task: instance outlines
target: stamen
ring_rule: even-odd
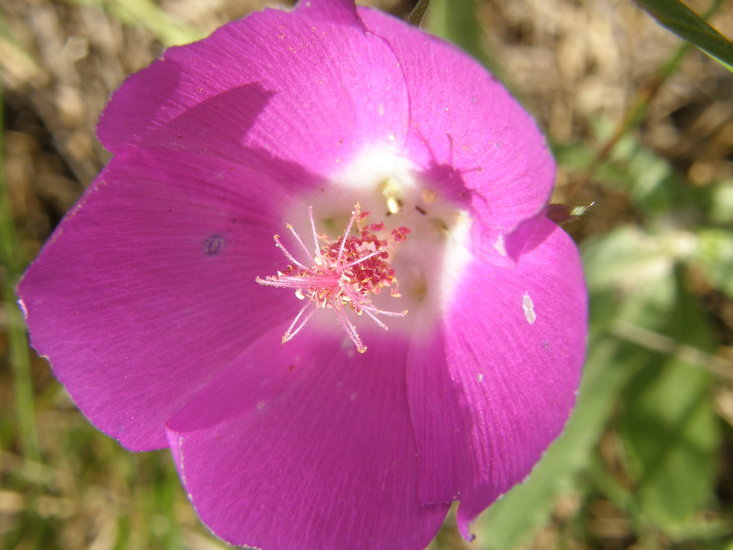
[[[307,269],[307,267],[294,258],[281,242],[279,235],[275,235],[274,240],[276,244],[276,247],[280,249],[287,258],[295,264],[303,269]]]
[[[285,343],[293,338],[307,323],[315,312],[312,302],[307,302],[300,310],[285,333],[282,337],[282,342]],[[293,328],[299,320],[307,311],[307,314],[301,323],[294,330]]]
[[[256,283],[266,286],[295,289],[296,298],[307,301],[300,309],[282,338],[283,343],[289,341],[304,328],[317,309],[332,309],[342,327],[359,352],[363,354],[367,350],[347,312],[347,305],[357,318],[365,312],[381,329],[388,330],[387,325],[377,316],[402,317],[407,314],[407,310],[397,312],[379,309],[372,304],[372,295],[378,294],[383,288],[389,288],[392,296],[399,297],[397,279],[389,261],[391,252],[397,244],[405,239],[410,230],[405,227],[397,228],[388,233],[383,223],[366,224],[361,221],[368,216],[356,203],[352,211],[343,236],[334,241],[318,235],[312,207],[308,208],[310,227],[313,236],[315,255],[311,253],[291,224],[286,225],[307,256],[307,263],[301,262],[292,255],[282,243],[278,235],[274,236],[275,243],[290,264],[284,271],[278,271],[276,275],[255,279]],[[351,234],[356,224],[357,237]]]
[[[366,353],[367,347],[362,342],[356,328],[346,315],[341,306],[334,308],[338,318],[346,332],[354,344],[359,353]]]
[[[404,310],[400,312],[387,311],[371,307],[369,308],[362,308],[366,311],[370,311],[374,313],[374,314],[378,314],[391,317],[403,317],[407,315],[408,311]]]
[[[341,240],[341,244],[339,248],[337,259],[336,258],[337,263],[341,261],[343,254],[344,248],[347,241],[347,238],[350,233],[355,219],[361,216],[360,206],[357,202],[353,210],[342,239]]]
[[[292,225],[288,223],[287,225],[286,223],[286,228],[291,232],[297,241],[301,246],[305,252],[307,254],[308,258],[312,260],[313,258],[310,252],[298,234],[294,229]]]
[[[386,331],[388,331],[388,326],[376,317],[377,316],[367,309],[363,309],[362,311],[372,318],[379,327],[382,328]]]
[[[313,207],[309,206],[308,210],[310,223],[312,231],[316,258],[322,258],[322,256],[319,245],[319,241],[316,229],[315,224],[313,213]]]
[[[375,256],[382,254],[386,249],[378,249],[378,250],[354,261],[349,263],[342,266],[344,268],[353,267],[351,266],[357,265]]]

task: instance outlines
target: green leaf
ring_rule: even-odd
[[[631,475],[635,483],[636,507],[641,520],[667,530],[672,530],[702,506],[712,493],[716,474],[716,453],[720,435],[716,417],[709,398],[712,375],[703,368],[685,362],[670,349],[668,354],[652,353],[641,371],[631,379],[624,393],[624,408],[621,420],[621,432]],[[709,331],[704,315],[678,280],[673,305],[662,330],[672,343],[682,343],[705,350],[710,348]]]
[[[718,182],[710,186],[709,191],[710,199],[709,203],[710,207],[710,221],[715,224],[726,224],[733,225],[733,180],[728,179]]]
[[[583,245],[583,254],[587,283],[592,294],[603,292],[614,292],[618,299],[627,298],[639,289],[651,284],[656,284],[660,278],[671,274],[674,263],[676,245],[673,232],[653,234],[634,226],[621,226],[602,236],[588,241]]]
[[[729,70],[733,72],[733,43],[721,34],[679,0],[635,0],[639,5],[647,11],[661,24],[685,40],[695,45],[720,63]]]
[[[695,512],[712,492],[715,478],[715,451],[719,442],[715,414],[710,405],[709,395],[710,375],[701,369],[692,367],[676,360],[662,361],[650,363],[640,376],[635,378],[625,395],[626,408],[622,432],[633,474],[638,483],[639,508],[648,522],[671,528]]]
[[[702,351],[710,349],[711,343],[705,316],[681,283],[678,266],[697,248],[697,238],[691,233],[669,230],[654,233],[631,227],[622,227],[583,246],[597,333],[607,329],[627,342],[619,342],[619,357],[626,357],[621,368],[638,370],[623,392],[621,429],[630,475],[634,482],[633,491],[624,497],[626,510],[636,521],[664,529],[673,535],[713,492],[719,429],[709,396],[711,374],[700,366],[684,362],[691,355],[682,353],[681,344]],[[615,296],[616,304],[609,298]]]
[[[697,245],[691,262],[702,270],[711,285],[733,298],[733,231],[720,229],[703,229],[698,230],[697,237]]]

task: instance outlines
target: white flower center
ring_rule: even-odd
[[[431,182],[417,182],[416,170],[404,159],[387,152],[373,153],[363,155],[320,190],[294,201],[285,215],[294,245],[287,249],[275,235],[276,244],[286,257],[287,266],[275,275],[256,279],[262,285],[294,289],[297,298],[305,301],[283,338],[283,342],[290,340],[314,317],[326,317],[318,310],[330,310],[359,352],[367,351],[354,322],[365,314],[384,330],[389,327],[379,317],[390,316],[389,328],[411,333],[429,328],[441,315],[470,254],[467,244],[470,226],[468,213],[446,200]],[[379,293],[388,287],[390,292]]]

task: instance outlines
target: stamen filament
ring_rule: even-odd
[[[312,302],[307,302],[299,311],[289,327],[282,337],[282,343],[285,343],[292,339],[308,322],[315,312]],[[299,320],[307,311],[307,314],[301,323],[294,330],[293,328]]]
[[[373,257],[385,252],[385,249],[379,249],[367,255],[349,263],[341,266],[343,268],[347,268],[361,263]]]
[[[256,277],[255,281],[264,286],[269,286],[287,288],[300,288],[308,290],[309,288],[320,289],[334,286],[334,281],[332,277],[314,278],[291,276],[283,276],[278,277],[268,276],[264,278]]]
[[[386,331],[388,331],[388,326],[380,320],[371,312],[367,309],[365,307],[362,311],[365,313],[374,320],[377,325],[382,328]]]
[[[323,257],[319,245],[319,241],[315,224],[313,212],[313,207],[309,206],[308,210],[310,223],[312,231],[316,256],[314,257],[317,259],[322,259]]]
[[[291,224],[287,223],[286,227],[293,235],[305,252],[308,258],[312,261],[313,257],[311,253]]]
[[[308,269],[307,267],[292,256],[292,255],[281,242],[279,235],[275,235],[274,240],[276,244],[276,247],[280,249],[287,259],[303,269]]]
[[[358,202],[355,206],[350,218],[343,236],[341,242],[336,260],[337,264],[339,264],[343,256],[343,253],[348,236],[350,233],[355,219],[361,215],[360,206]]]
[[[371,311],[372,313],[386,316],[391,317],[403,317],[408,314],[408,310],[403,310],[399,312],[389,311],[379,309],[371,307],[364,307],[363,310],[366,311]]]
[[[346,315],[341,306],[334,308],[336,312],[337,317],[341,323],[347,334],[353,342],[359,353],[366,353],[367,348],[363,343],[358,333],[356,328]]]

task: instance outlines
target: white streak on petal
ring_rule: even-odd
[[[534,305],[532,300],[529,294],[525,291],[522,297],[522,307],[526,321],[531,325],[535,322],[537,317],[534,309]]]
[[[507,256],[507,252],[506,250],[504,237],[501,235],[497,237],[497,238],[493,245],[496,251],[502,256]]]

